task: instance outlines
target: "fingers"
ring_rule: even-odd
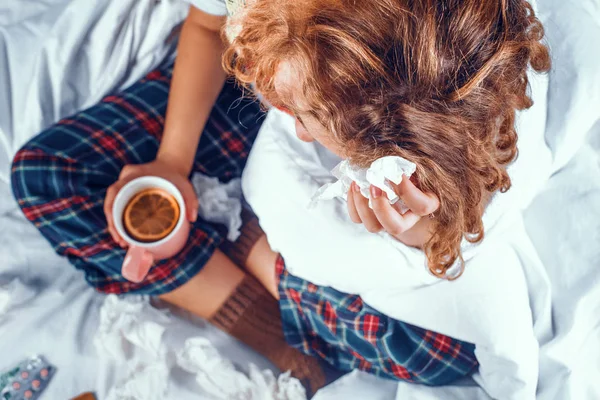
[[[138,177],[148,175],[160,176],[174,184],[181,193],[185,204],[186,212],[186,218],[192,223],[196,221],[198,217],[198,200],[194,189],[190,182],[186,177],[175,172],[166,166],[162,166],[155,163],[146,164],[127,165],[122,168],[118,181],[108,188],[106,195],[104,206],[104,211],[107,218],[108,230],[115,241],[124,248],[127,244],[120,236],[115,227],[113,219],[112,210],[115,198],[120,189],[129,182]]]
[[[372,209],[370,208],[368,203],[368,199],[363,196],[360,192],[360,190],[357,184],[353,183],[351,186],[352,193],[348,193],[348,197],[353,196],[353,205],[355,206],[358,216],[365,227],[368,231],[373,233],[380,232],[383,228]]]
[[[410,210],[403,215],[401,214],[390,204],[386,194],[374,186],[371,186],[371,192],[373,211],[377,219],[385,231],[391,235],[397,237],[413,227],[420,219],[421,217],[412,211]]]
[[[372,210],[369,206],[369,201],[360,193],[360,189],[356,183],[352,183],[348,196],[348,210],[351,220],[356,223],[363,223],[367,230],[374,233],[383,230],[397,238],[415,226],[422,217],[435,212],[440,206],[439,200],[435,194],[422,192],[408,178],[404,177],[399,185],[393,185],[396,191],[410,210],[402,215],[394,206],[390,204],[387,195],[380,189],[374,186],[370,186],[370,194],[372,205]]]
[[[409,209],[414,213],[420,216],[425,216],[434,213],[439,207],[439,200],[435,194],[431,193],[424,193],[411,182],[409,178],[403,175],[403,179],[400,184],[395,187],[397,193]]]
[[[109,233],[115,242],[122,248],[126,248],[127,246],[127,242],[121,238],[113,224],[109,224],[108,229]]]
[[[126,180],[128,181],[133,179],[132,174],[136,173],[136,176],[140,176],[144,174],[143,173],[144,165],[142,165],[128,164],[123,167],[119,176],[119,181]]]
[[[115,226],[113,213],[112,211],[115,199],[118,193],[127,183],[136,178],[139,174],[134,174],[136,171],[133,165],[126,165],[122,170],[120,174],[119,180],[111,185],[107,190],[104,203],[104,212],[107,220],[108,230],[113,239],[119,246],[124,248],[127,247],[127,243],[119,234]]]
[[[118,233],[114,224],[113,215],[112,210],[115,198],[118,192],[124,184],[120,181],[118,181],[109,187],[106,193],[104,204],[104,211],[106,218],[109,232],[114,241],[121,247],[126,247],[127,244],[124,240]]]
[[[197,195],[191,183],[186,179],[182,177],[181,179],[177,179],[176,185],[180,191],[182,195],[185,205],[187,212],[187,217],[190,222],[196,222],[198,215],[198,200]]]
[[[358,224],[362,223],[362,221],[358,213],[355,205],[353,191],[354,183],[353,183],[350,188],[347,198],[347,204],[348,210],[350,217],[353,222]]]

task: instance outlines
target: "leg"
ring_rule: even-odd
[[[250,252],[245,265],[248,272],[254,276],[269,292],[276,300],[279,300],[279,294],[277,286],[276,273],[275,267],[279,254],[272,251],[267,239],[266,235],[262,235]]]
[[[189,311],[198,316],[205,319],[211,319],[223,305],[231,296],[246,277],[246,273],[244,272],[219,250],[215,250],[212,256],[200,272],[183,285],[168,293],[161,295],[160,298],[167,302]]]
[[[155,154],[164,119],[171,70],[167,69],[150,75],[121,94],[109,96],[96,106],[61,121],[40,134],[24,146],[15,156],[12,168],[12,185],[14,194],[25,215],[40,231],[60,255],[65,255],[75,267],[84,271],[88,283],[99,290],[111,293],[121,293],[131,291],[146,292],[143,285],[129,285],[120,275],[120,267],[125,253],[113,242],[108,233],[102,208],[106,190],[117,179],[122,167],[129,163],[143,163],[152,160]]]
[[[267,358],[283,371],[291,371],[292,376],[299,378],[312,395],[328,382],[328,369],[316,358],[305,355],[288,345],[285,339],[281,323],[281,317],[278,304],[272,293],[265,288],[262,283],[240,269],[226,256],[217,249],[200,273],[178,288],[159,297],[164,300],[206,319],[222,330],[245,343]],[[259,255],[260,249],[254,246],[249,257],[258,266],[259,261],[268,260],[273,253],[269,248],[267,254]],[[275,263],[269,266],[274,279]],[[269,270],[263,265],[261,271]],[[271,291],[277,290],[273,287]]]
[[[318,286],[290,274],[286,270],[284,260],[280,258],[277,264],[282,321],[288,343],[304,353],[320,357],[336,368],[342,371],[362,370],[388,379],[409,381],[429,385],[445,385],[471,374],[478,366],[473,344],[462,341],[390,318],[365,304],[360,296],[340,292],[330,287]]]
[[[272,251],[268,243],[266,236],[259,225],[258,220],[254,214],[247,210],[243,210],[242,215],[242,225],[240,237],[233,243],[226,240],[223,242],[220,248],[234,263],[240,266],[257,279],[272,295],[275,299],[279,298],[276,282],[275,265],[278,255],[277,253]]]
[[[249,213],[243,213],[244,224],[241,230],[241,237],[234,243],[227,242],[220,247],[239,265],[243,266],[250,275],[243,280],[232,295],[212,317],[211,322],[221,329],[244,342],[273,362],[277,367],[284,371],[290,370],[293,376],[301,380],[313,395],[320,388],[339,377],[340,373],[318,359],[304,354],[289,346],[285,338],[278,299],[275,268],[279,255],[271,250],[265,235],[259,227],[256,217]],[[198,293],[198,290],[190,289],[190,293]],[[203,275],[208,269],[208,265],[199,276]]]
[[[25,215],[37,227],[58,253],[67,257],[72,264],[84,271],[88,282],[98,290],[109,293],[139,293],[159,295],[174,290],[196,275],[208,261],[222,240],[218,226],[199,220],[194,225],[187,245],[178,256],[158,263],[152,268],[146,280],[138,284],[126,281],[120,272],[125,252],[114,243],[108,233],[102,208],[106,190],[118,177],[123,165],[154,160],[161,136],[172,68],[154,72],[122,93],[107,97],[99,104],[62,121],[39,135],[22,148],[15,157],[12,170],[13,191]],[[246,117],[236,107],[230,111],[234,99],[242,94],[229,85],[223,91],[207,125],[203,140],[216,144],[220,131],[223,145],[207,146],[216,159],[235,150],[240,157],[218,167],[202,166],[203,172],[226,179],[239,176],[246,155],[258,128],[258,124],[252,125],[247,138],[239,139],[242,130],[226,124],[232,121],[256,120],[257,106],[244,106],[250,117]]]

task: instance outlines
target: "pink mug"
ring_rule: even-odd
[[[171,258],[182,250],[188,239],[191,227],[187,219],[184,200],[179,190],[170,182],[162,178],[153,176],[146,176],[135,179],[128,183],[118,192],[113,205],[113,218],[116,229],[120,236],[128,243],[129,247],[122,266],[122,276],[131,281],[137,283],[143,281],[155,261]],[[150,188],[156,188],[164,190],[175,198],[180,208],[179,220],[171,233],[159,241],[147,243],[137,241],[127,234],[123,222],[123,213],[129,201],[139,192]]]

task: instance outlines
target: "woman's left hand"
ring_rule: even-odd
[[[364,224],[367,230],[374,233],[384,230],[397,239],[411,246],[420,246],[428,240],[430,235],[428,219],[439,207],[439,199],[432,193],[424,193],[413,184],[410,179],[404,176],[400,184],[394,186],[395,191],[410,210],[403,215],[390,203],[385,192],[375,186],[371,186],[370,191],[373,209],[369,207],[367,199],[360,192],[359,186],[353,183],[348,194],[348,211],[353,222]],[[412,235],[408,234],[410,230],[418,227],[422,229],[415,229]],[[421,221],[423,217],[427,217],[427,221]]]

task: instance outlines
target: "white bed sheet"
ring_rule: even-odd
[[[34,293],[30,299],[24,291],[23,304],[9,306],[8,312],[0,316],[0,371],[30,354],[43,353],[60,368],[44,399],[62,399],[93,389],[103,398],[124,372],[126,366],[98,357],[92,343],[98,324],[99,309],[104,297],[95,293],[85,285],[81,275],[55,254],[47,243],[22,216],[10,194],[8,179],[10,159],[19,146],[44,127],[79,108],[93,104],[109,91],[133,82],[172,53],[174,42],[168,40],[171,32],[185,15],[187,5],[176,0],[96,0],[3,0],[0,4],[0,255],[0,285],[18,279]],[[600,5],[594,0],[575,1],[545,0],[539,4],[555,59],[548,100],[549,114],[546,139],[553,152],[555,174],[524,214],[528,231],[547,269],[553,292],[553,334],[541,347],[542,379],[538,396],[543,399],[598,399],[600,395],[597,379],[600,374],[600,167],[600,56],[594,47],[600,42]],[[317,399],[478,399],[486,397],[478,387],[453,386],[445,388],[429,388],[405,384],[397,385],[355,372],[321,392]],[[176,318],[164,338],[171,347],[180,348],[187,337],[202,335],[209,337],[222,352],[242,366],[251,361],[262,367],[269,366],[266,362],[243,346],[201,322],[190,318]],[[192,375],[176,369],[171,373],[169,399],[210,398],[199,393]]]

